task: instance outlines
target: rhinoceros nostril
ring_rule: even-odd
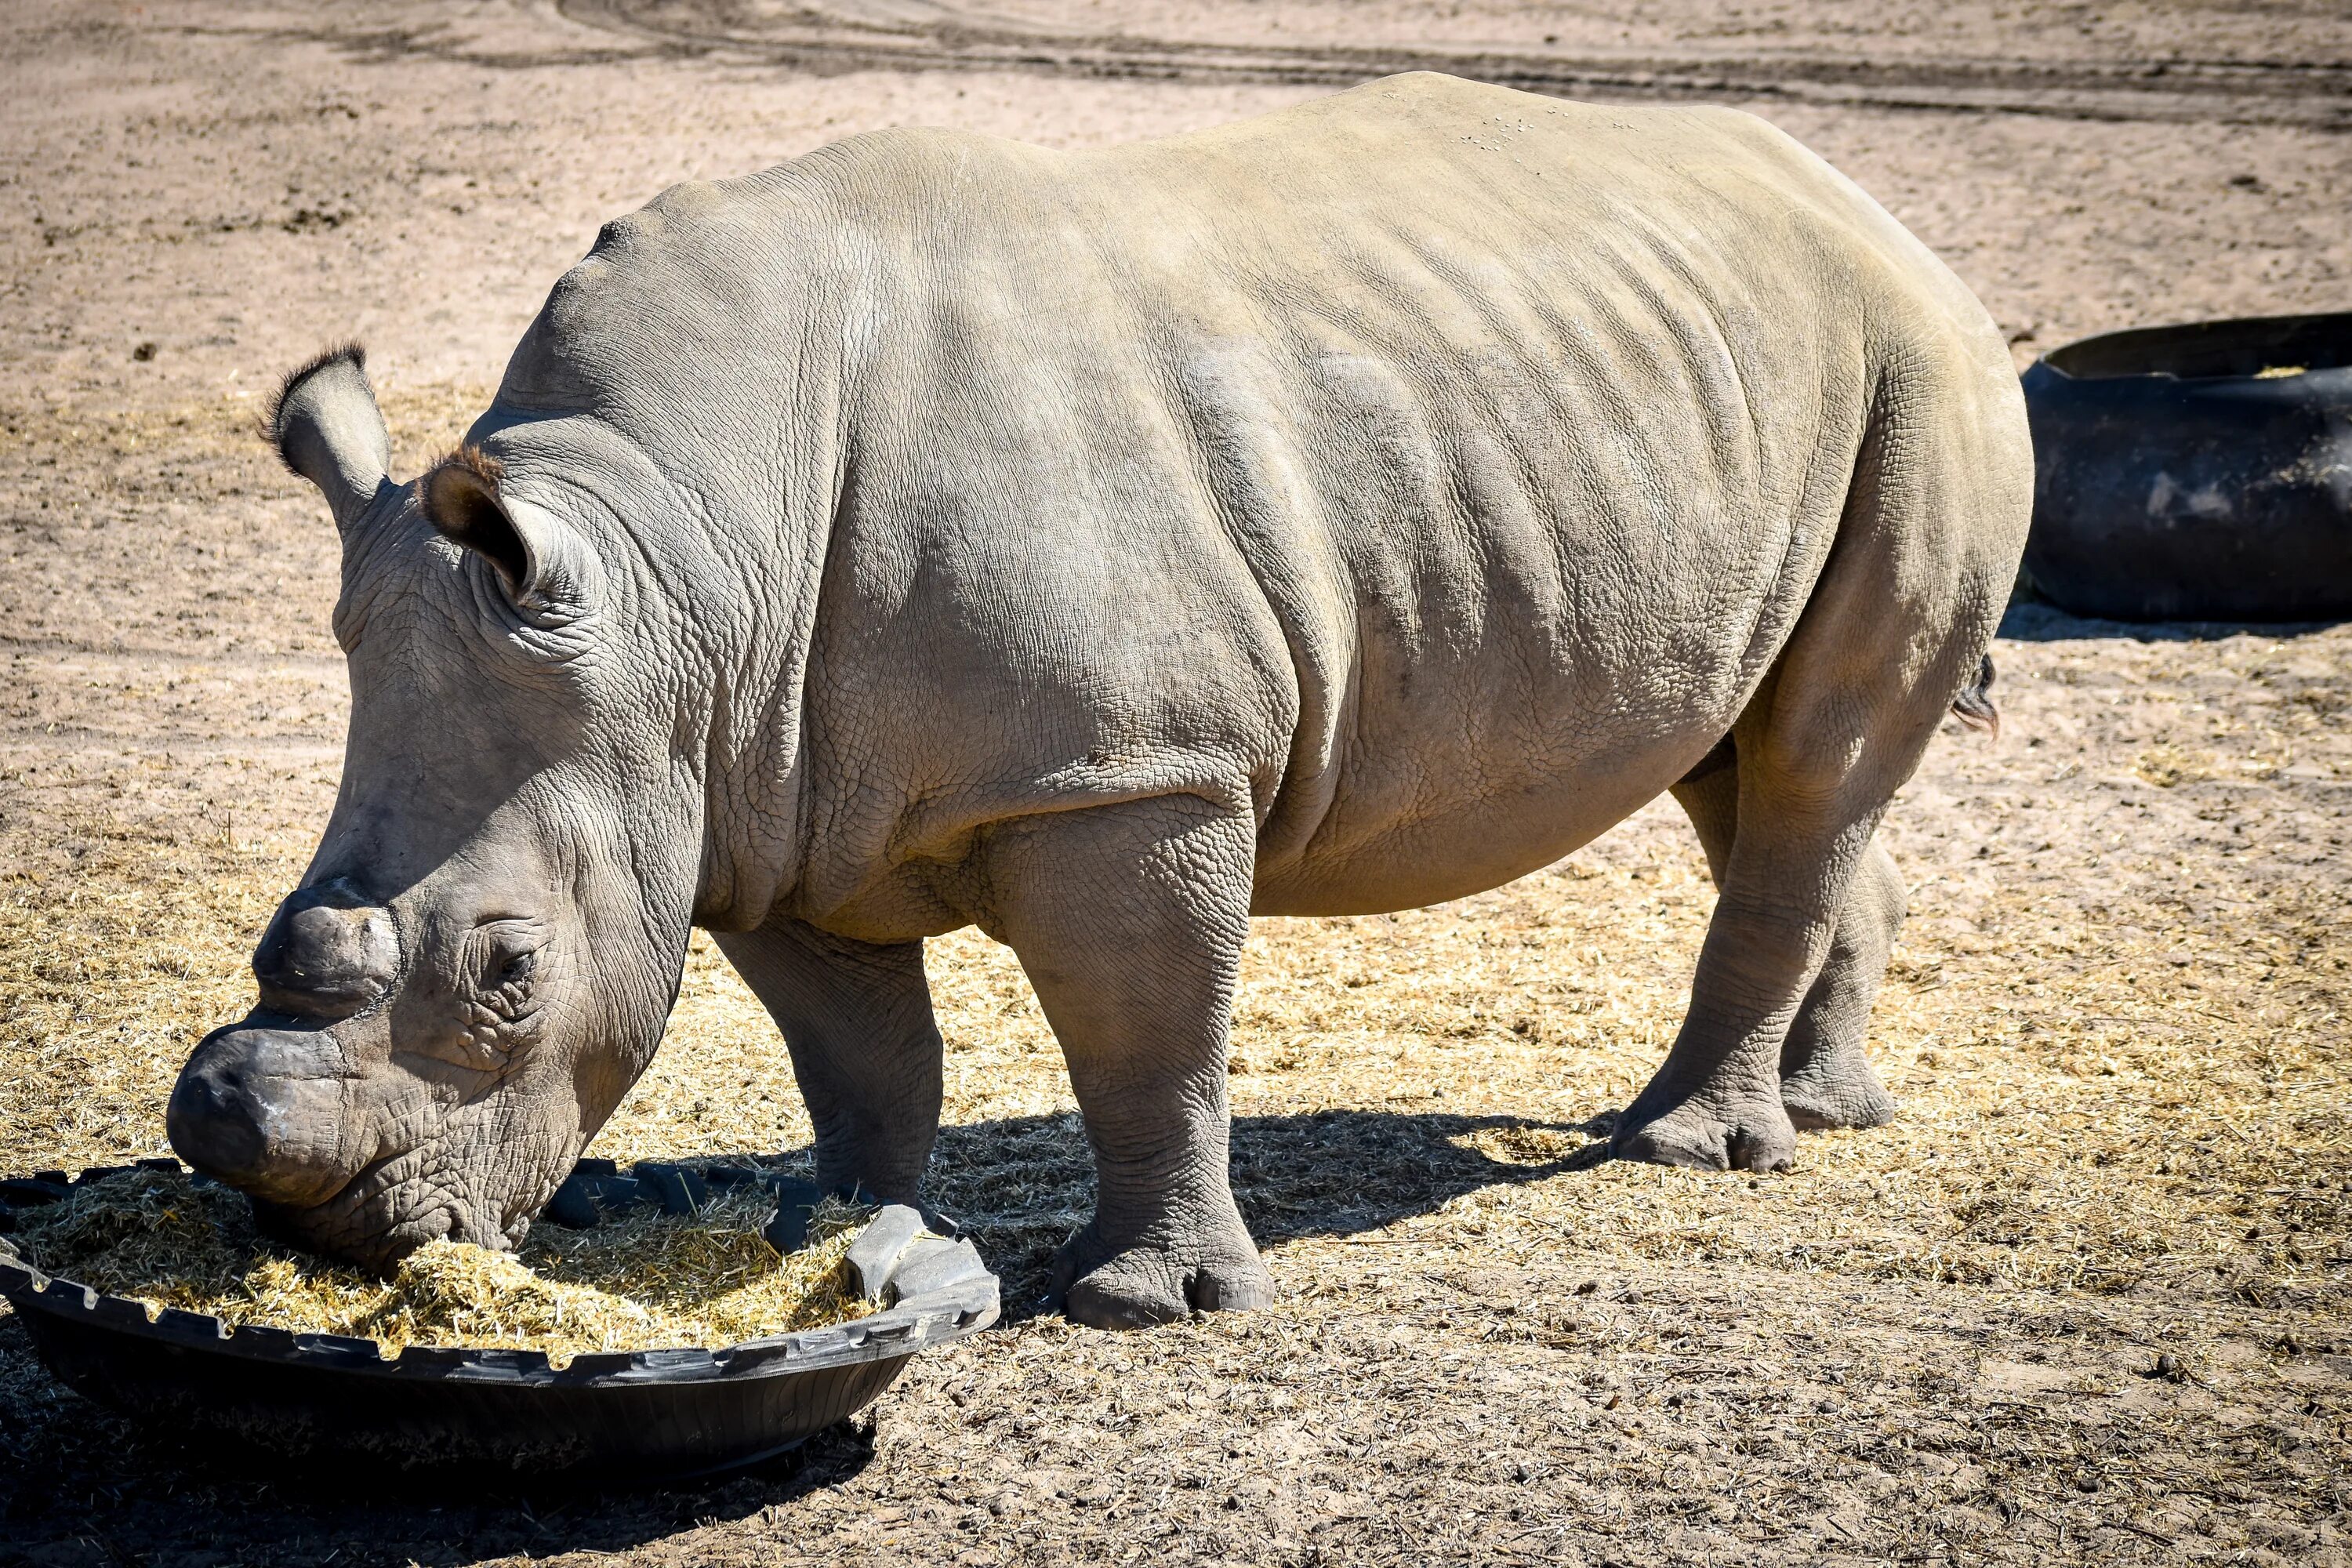
[[[398,973],[399,942],[387,910],[356,900],[348,884],[339,881],[297,891],[281,908],[254,955],[253,966],[266,1007],[300,1016],[338,1018],[356,1013],[382,996]]]
[[[262,1167],[268,1143],[251,1100],[236,1085],[225,1080],[216,1066],[203,1061],[201,1054],[181,1076],[167,1106],[167,1133],[173,1146],[193,1168],[224,1181],[238,1182]]]
[[[216,1029],[201,1042],[183,1069],[167,1108],[167,1128],[173,1145],[194,1168],[267,1201],[298,1205],[320,1203],[352,1176],[343,1099],[347,1063],[332,1032],[324,1028],[286,1028],[250,1020]]]

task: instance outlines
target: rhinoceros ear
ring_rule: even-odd
[[[365,510],[387,477],[390,451],[388,433],[365,374],[363,351],[355,343],[328,350],[286,376],[269,410],[267,430],[284,465],[319,487],[341,531],[346,531]]]
[[[468,444],[445,456],[420,480],[419,492],[424,515],[443,536],[486,559],[496,570],[510,601],[530,617],[564,619],[585,605],[601,574],[593,557],[569,528],[546,514],[502,494],[503,470],[496,458]]]
[[[533,578],[530,552],[499,494],[502,471],[497,460],[468,444],[445,456],[420,480],[420,498],[425,516],[445,537],[485,557],[497,568],[511,596],[520,597]]]

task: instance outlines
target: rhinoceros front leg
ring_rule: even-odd
[[[1071,1318],[1097,1327],[1134,1327],[1178,1320],[1195,1309],[1245,1309],[1270,1303],[1273,1282],[1235,1207],[1229,1183],[1226,1055],[1231,1001],[1246,931],[1255,861],[1255,823],[1195,795],[1175,795],[1013,821],[992,833],[985,858],[986,928],[1014,949],[1064,1050],[1097,1166],[1097,1197],[1094,1218],[1060,1250],[1053,1291]]]
[[[813,1121],[818,1182],[830,1190],[859,1185],[885,1199],[913,1204],[937,1134],[942,1100],[942,1043],[932,1011],[919,942],[882,945],[850,941],[780,916],[750,932],[718,934],[717,942],[775,1020],[786,1042],[794,1073]]]
[[[1865,1058],[1868,1021],[1892,947],[1905,915],[1905,891],[1891,858],[1874,837],[1845,893],[1828,959],[1789,1028],[1780,1054],[1780,1099],[1793,1124],[1800,1130],[1875,1127],[1893,1118],[1896,1104]],[[1711,766],[1672,789],[1698,834],[1712,874],[1719,886],[1729,863],[1738,825],[1738,775],[1726,746]]]

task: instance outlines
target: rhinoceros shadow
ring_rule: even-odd
[[[1326,1110],[1295,1114],[1236,1116],[1232,1126],[1232,1173],[1236,1200],[1255,1238],[1265,1247],[1304,1237],[1353,1236],[1439,1209],[1456,1197],[1488,1187],[1538,1181],[1601,1162],[1614,1115],[1573,1123],[1428,1110]],[[1002,1282],[1007,1318],[1016,1321],[1042,1310],[1053,1251],[1085,1218],[1092,1199],[1092,1169],[1080,1121],[1075,1112],[988,1121],[942,1129],[927,1185],[935,1206],[971,1234]]]

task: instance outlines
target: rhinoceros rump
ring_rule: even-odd
[[[745,180],[679,186],[604,232],[556,287],[464,448],[413,483],[387,478],[388,442],[356,351],[331,353],[289,378],[273,422],[281,454],[323,491],[339,528],[353,711],[341,794],[313,864],[259,944],[260,1006],[198,1047],[172,1100],[173,1141],[194,1163],[253,1193],[282,1232],[324,1251],[379,1263],[440,1235],[499,1246],[515,1239],[655,1051],[694,923],[708,926],[777,1019],[814,1121],[821,1179],[915,1198],[940,1111],[940,1056],[920,941],[972,923],[1014,947],[1064,1047],[1098,1170],[1098,1209],[1057,1265],[1067,1310],[1107,1325],[1266,1300],[1271,1284],[1228,1191],[1224,1062],[1230,999],[1249,915],[1381,911],[1466,895],[1547,865],[1670,788],[1691,812],[1721,889],[1680,1037],[1615,1135],[1622,1157],[1756,1170],[1786,1163],[1799,1126],[1873,1124],[1892,1111],[1861,1047],[1903,892],[1873,829],[1985,649],[2021,549],[2031,493],[2027,432],[2004,342],[1967,289],[1858,189],[1765,123],[1727,110],[1588,107],[1423,74],[1201,134],[1075,155],[963,134],[899,132],[856,138]]]

